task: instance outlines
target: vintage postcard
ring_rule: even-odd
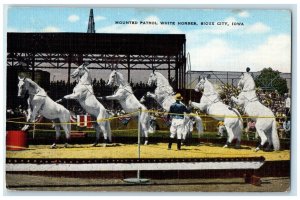
[[[291,27],[291,10],[251,9],[226,9],[110,8],[87,6],[78,7],[16,6],[7,6],[6,51],[6,162],[5,167],[7,191],[69,191],[154,192],[289,192],[291,185],[291,156],[290,140],[292,136],[291,123]]]

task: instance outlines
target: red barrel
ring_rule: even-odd
[[[27,135],[25,131],[13,130],[9,131],[7,131],[6,136],[6,149],[9,150],[23,150],[27,148],[28,148],[27,139]]]

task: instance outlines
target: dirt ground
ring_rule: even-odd
[[[230,148],[222,148],[222,145],[210,144],[202,144],[198,146],[194,145],[190,146],[183,146],[181,151],[176,151],[176,144],[173,144],[172,150],[167,150],[167,143],[158,143],[156,144],[151,144],[146,146],[142,145],[141,148],[141,158],[205,158],[224,157],[222,158],[231,157],[258,157],[263,156],[267,161],[276,160],[290,160],[290,150],[283,150],[275,152],[265,152],[263,151],[255,152],[253,147],[244,146],[240,149]],[[63,148],[63,144],[55,149],[50,149],[50,145],[30,145],[28,149],[19,151],[6,151],[6,158],[138,158],[137,144],[114,144],[104,147],[101,145],[94,147],[90,145],[71,145],[67,148]]]
[[[6,174],[6,181],[8,189],[8,192],[21,191],[72,191],[77,192],[82,191],[105,192],[288,192],[290,187],[290,179],[286,177],[268,177],[262,178],[262,182],[261,186],[256,186],[244,183],[244,178],[212,179],[180,179],[152,180],[145,184],[139,185],[134,185],[119,179],[99,179],[77,178],[55,177],[39,176],[35,175],[13,174]],[[56,192],[52,195],[60,195]]]

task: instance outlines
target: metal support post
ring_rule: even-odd
[[[150,180],[148,179],[146,179],[140,178],[140,170],[138,167],[137,174],[137,178],[132,178],[124,179],[124,181],[129,183],[138,184],[146,183]],[[138,117],[138,159],[140,159],[140,142],[141,132],[140,128],[141,130],[140,120],[141,112],[142,112],[141,108],[139,108]]]

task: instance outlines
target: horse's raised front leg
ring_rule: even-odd
[[[110,96],[98,97],[97,98],[97,99],[102,100],[120,100],[122,96],[122,94],[118,93],[115,94]]]
[[[153,93],[149,92],[147,92],[146,96],[150,98],[156,99],[157,96]]]
[[[199,103],[194,102],[190,101],[189,104],[191,106],[194,108],[198,109],[202,112],[205,112],[206,111],[206,107],[207,107],[205,104]]]
[[[66,95],[61,99],[57,100],[56,103],[59,103],[63,101],[63,100],[70,99],[79,99],[81,94],[79,93],[75,93],[73,92],[72,94]]]
[[[244,103],[244,101],[237,98],[233,96],[232,95],[231,100],[238,105],[243,105]]]

